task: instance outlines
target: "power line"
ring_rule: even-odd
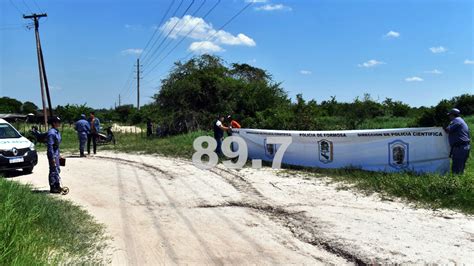
[[[18,7],[13,1],[14,0],[10,0],[11,5],[17,10],[20,15],[22,15],[25,13],[21,11]]]
[[[29,13],[33,13],[29,6],[27,4],[24,0],[22,0],[23,3],[26,7],[29,12]]]
[[[167,10],[161,19],[153,34],[146,44],[143,50],[144,53],[155,36],[158,31],[159,31],[159,27],[161,26],[168,14],[175,1],[176,0],[173,0],[168,7]],[[139,58],[144,54],[142,53]]]
[[[151,47],[150,50],[154,50],[154,48],[156,44],[160,38],[163,34],[163,31],[160,31],[158,38],[156,38]],[[173,13],[171,17],[174,17],[179,10],[182,5],[184,1],[185,0],[181,0],[178,6]],[[150,53],[148,53],[144,56],[143,61],[145,62],[148,57]],[[159,25],[157,29],[158,30],[161,25]]]
[[[41,8],[36,0],[32,0],[37,9],[42,13],[43,13],[42,9]]]
[[[168,47],[174,40],[169,40],[167,43],[161,50],[152,60],[147,63],[149,65],[156,61],[155,60],[159,58],[160,56]],[[199,7],[191,14],[191,17],[193,17],[199,12],[206,2],[208,0],[203,0],[203,1]],[[179,36],[179,35],[184,28],[185,28],[187,24],[190,24],[187,22],[185,22],[175,34],[175,36]],[[177,21],[177,24],[179,24],[179,21]],[[165,41],[167,40],[165,37]]]
[[[234,20],[242,13],[248,8],[254,4],[255,2],[256,1],[252,1],[250,2],[240,10],[223,25],[211,36],[209,37],[203,42],[198,46],[195,48],[200,48],[204,43],[205,42],[210,40],[213,38],[222,30]],[[193,54],[193,51],[191,51],[184,57],[179,60],[180,61],[182,61],[189,57],[189,56]]]
[[[252,2],[250,2],[241,9],[234,15],[225,23],[219,29],[215,31],[216,32],[204,40],[197,48],[200,48],[206,40],[207,41],[208,41],[215,37],[215,35],[216,35],[239,16],[248,8],[255,3],[254,2],[253,0]],[[183,57],[177,61],[182,61],[184,60],[193,54],[193,51],[191,51],[184,57]],[[150,83],[150,82],[162,77],[161,76],[166,73],[163,73],[163,74],[155,78],[150,80],[147,82],[145,83]],[[150,72],[147,73],[150,74]],[[145,74],[144,77],[146,76]]]
[[[175,24],[174,24],[172,28],[162,40],[158,46],[159,47],[156,47],[151,57],[152,59],[153,57],[166,40],[169,36],[172,33],[179,22],[179,20],[177,20]],[[193,4],[194,4],[195,0],[192,0],[192,1],[188,6],[181,16],[179,17],[183,17],[186,14]],[[143,65],[147,65],[149,63],[149,59],[148,61],[143,63]]]
[[[176,49],[187,37],[193,33],[195,29],[200,25],[198,24],[196,24],[186,35],[182,37],[180,41],[161,59],[149,72],[148,70],[148,74],[150,73],[159,65]],[[213,11],[221,2],[221,0],[218,0],[214,5],[202,18],[204,20],[209,14],[213,12]],[[145,73],[144,78],[146,75]]]

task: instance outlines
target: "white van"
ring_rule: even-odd
[[[22,169],[24,173],[31,173],[38,160],[37,152],[33,143],[19,133],[13,126],[3,119],[0,119],[0,171],[4,171]]]

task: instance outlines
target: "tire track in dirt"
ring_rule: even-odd
[[[208,170],[208,171],[224,179],[238,191],[247,196],[248,202],[228,202],[227,204],[215,205],[207,205],[203,204],[196,207],[201,208],[237,207],[253,210],[265,215],[284,227],[289,229],[293,236],[301,241],[321,248],[335,255],[342,257],[359,265],[371,264],[371,261],[358,257],[345,249],[338,246],[325,239],[318,230],[320,222],[306,216],[301,212],[288,212],[283,206],[277,207],[272,206],[268,199],[247,180],[242,176],[235,173],[217,168]],[[99,157],[108,160],[116,160],[133,165],[146,171],[156,170],[167,175],[170,180],[175,179],[174,175],[158,167],[148,164],[126,159],[101,156]],[[164,194],[168,195],[160,183],[159,183]],[[158,182],[155,175],[156,182]]]
[[[155,215],[154,211],[155,211],[151,206],[150,200],[146,191],[144,188],[143,184],[140,179],[135,168],[133,169],[135,178],[137,182],[138,187],[140,191],[140,195],[142,195],[145,199],[145,206],[148,211],[153,223],[153,227],[158,234],[165,248],[165,256],[169,256],[170,257],[172,261],[177,261],[178,257],[174,250],[171,246],[169,238],[166,235],[161,229],[162,226],[161,226],[159,222],[159,218]],[[165,261],[162,263],[166,265]],[[155,257],[159,257],[161,256],[157,256]]]
[[[233,222],[229,219],[220,213],[220,212],[213,209],[213,214],[227,225],[227,228],[232,231],[256,250],[263,255],[264,251],[264,248],[253,240],[250,236],[246,235],[244,232],[237,230],[238,226]],[[205,200],[203,196],[190,185],[181,178],[172,177],[174,179],[179,180],[185,187],[191,191],[199,198],[201,202],[209,202],[208,200]],[[274,265],[278,263],[275,258],[266,254],[266,258],[270,259]],[[221,238],[222,242],[226,243],[227,246],[232,247],[233,245]],[[203,183],[209,186],[203,179],[198,179]],[[145,164],[140,156],[140,163]],[[191,208],[196,208],[196,206],[191,206]],[[220,192],[217,189],[216,192]],[[208,205],[208,203],[203,204]]]
[[[119,196],[119,206],[122,222],[122,229],[124,236],[124,240],[126,249],[125,251],[127,254],[127,259],[131,258],[132,261],[127,261],[133,265],[137,265],[137,260],[136,262],[137,255],[135,252],[135,243],[134,239],[130,233],[131,229],[129,225],[129,216],[126,209],[125,205],[124,198],[126,194],[122,180],[121,169],[120,171],[120,166],[117,162],[116,166],[117,174],[117,180],[119,193],[118,198]],[[130,251],[133,254],[129,254]]]

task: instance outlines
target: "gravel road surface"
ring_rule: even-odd
[[[72,190],[67,196],[59,196],[81,205],[107,227],[108,233],[112,238],[110,248],[107,252],[108,262],[116,265],[201,264],[317,264],[325,263],[342,264],[367,263],[472,263],[474,259],[474,217],[451,211],[434,211],[423,209],[416,209],[398,201],[383,201],[376,195],[366,196],[351,190],[341,189],[338,184],[328,183],[329,179],[317,179],[267,168],[259,169],[227,170],[221,165],[210,171],[197,169],[189,161],[156,156],[105,152],[93,157],[83,158],[71,157],[67,159],[67,167],[62,168],[63,183]],[[31,183],[39,190],[48,190],[46,154],[40,154],[40,161],[33,174],[11,178],[24,183]]]

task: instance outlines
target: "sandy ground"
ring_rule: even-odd
[[[114,123],[112,126],[111,130],[114,132],[129,133],[140,134],[142,131],[142,129],[138,127],[134,126],[123,126]]]
[[[434,211],[412,208],[401,202],[380,200],[377,195],[367,196],[351,191],[338,189],[338,184],[330,184],[324,179],[316,179],[266,168],[262,169],[227,170],[221,166],[210,171],[200,170],[187,161],[156,156],[136,155],[108,152],[84,159],[68,158],[66,167],[62,169],[63,183],[72,189],[68,196],[57,196],[71,200],[84,207],[108,228],[108,233],[112,236],[111,247],[107,252],[111,263],[119,265],[194,264],[342,264],[365,263],[464,263],[469,264],[474,262],[474,218],[450,211]],[[33,174],[11,178],[26,183],[31,183],[39,189],[48,189],[46,155],[40,154],[40,162]]]

